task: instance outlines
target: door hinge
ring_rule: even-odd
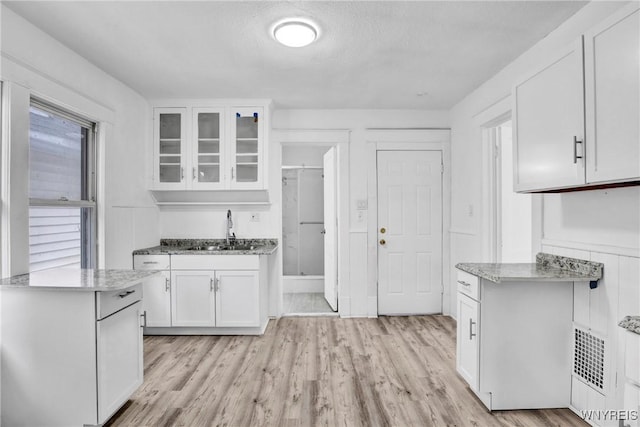
[[[445,164],[441,163],[441,174],[444,174],[444,165]]]

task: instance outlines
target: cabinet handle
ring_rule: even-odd
[[[584,142],[577,139],[577,136],[574,136],[573,139],[574,156],[573,163],[575,164],[577,163],[577,159],[581,159],[584,157],[582,156],[578,156],[577,153],[577,144],[581,144]]]
[[[217,292],[219,292],[220,286],[219,287],[220,282],[218,277],[216,277],[214,281],[214,290]]]
[[[184,167],[181,167],[181,180],[184,180]]]
[[[168,292],[170,291],[170,282],[169,278],[165,278],[165,291]]]
[[[140,316],[142,319],[143,317],[143,322],[141,326],[146,328],[147,326],[147,312],[145,311],[144,310]]]
[[[160,262],[156,261],[144,261],[143,264],[157,264]]]
[[[193,167],[192,170],[192,174],[193,180],[196,180],[196,167]]]
[[[232,167],[231,170],[231,178],[232,180],[236,178],[235,177],[234,167]]]
[[[476,323],[470,317],[469,322],[469,338],[470,340],[478,334],[473,333],[473,327]]]
[[[131,294],[135,293],[135,290],[131,290],[127,291],[118,295],[120,298],[124,298]]]
[[[210,291],[212,291],[213,293],[215,285],[214,284],[214,278],[210,278]]]
[[[458,280],[457,282],[462,285],[466,287],[470,287],[471,285],[471,284],[464,281]]]

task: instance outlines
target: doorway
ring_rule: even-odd
[[[378,282],[378,315],[399,315],[440,313],[442,309],[442,228],[443,207],[442,194],[442,151],[388,151],[378,150],[377,162]]]
[[[493,201],[492,206],[493,234],[492,257],[496,262],[507,263],[514,263],[531,262],[533,257],[532,240],[532,194],[515,193],[513,189],[513,149],[512,126],[511,120],[507,120],[488,129],[488,135],[493,152],[492,158],[494,159],[492,171],[493,179]]]
[[[317,146],[283,145],[282,150],[282,228],[283,242],[283,311],[284,315],[337,315],[337,294],[333,285],[337,270],[337,254],[334,248],[337,241],[337,232],[334,221],[327,223],[327,209],[335,209],[336,192],[335,185],[335,148],[331,146]]]

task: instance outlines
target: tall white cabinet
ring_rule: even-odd
[[[637,121],[640,116],[640,4],[634,2],[616,13],[586,33],[582,37],[519,81],[513,88],[514,162],[514,190],[520,192],[552,191],[578,187],[627,183],[640,181],[640,128]]]
[[[153,130],[153,175],[152,190],[168,191],[174,190],[266,190],[266,165],[268,141],[270,102],[262,100],[249,101],[217,100],[154,101],[152,126]]]

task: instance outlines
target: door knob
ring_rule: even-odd
[[[385,232],[386,234],[386,228],[383,227],[380,229],[380,233],[384,234]]]
[[[383,239],[382,239],[378,242],[382,245],[385,245],[386,243],[387,242]]]

